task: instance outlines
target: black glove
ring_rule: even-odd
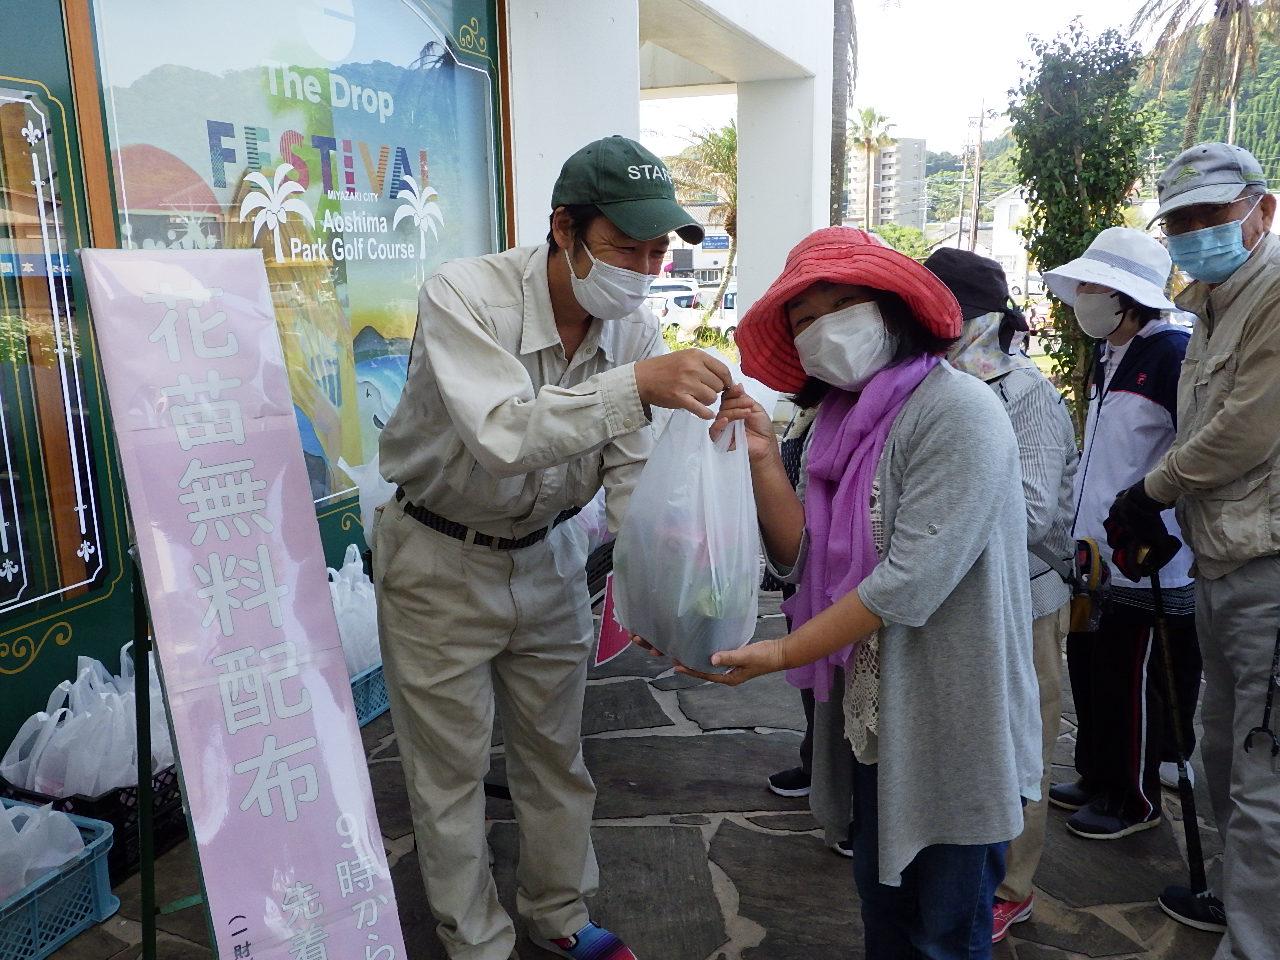
[[[1145,490],[1144,482],[1140,481],[1118,495],[1112,505],[1105,525],[1108,535],[1108,544],[1115,550],[1129,544],[1151,547],[1170,537],[1160,514],[1168,507],[1150,497]]]
[[[1108,533],[1108,542],[1112,547],[1112,563],[1126,579],[1137,582],[1154,575],[1170,562],[1182,547],[1181,541],[1166,532],[1155,542],[1142,543],[1116,536],[1115,524],[1109,518],[1104,524]]]

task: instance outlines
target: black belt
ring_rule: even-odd
[[[497,550],[514,550],[528,547],[543,541],[553,528],[577,515],[582,508],[577,507],[561,512],[549,526],[517,539],[495,537],[474,531],[464,525],[448,519],[407,500],[403,488],[397,488],[395,496],[397,501],[401,503],[403,512],[429,528],[457,540]]]

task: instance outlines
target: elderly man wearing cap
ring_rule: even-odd
[[[517,904],[534,942],[559,957],[626,960],[634,954],[611,933],[590,922],[585,901],[597,888],[598,870],[589,835],[596,791],[581,756],[580,730],[592,621],[584,577],[558,575],[546,535],[605,487],[609,527],[616,530],[651,444],[651,408],[683,408],[710,419],[709,405],[733,383],[727,367],[698,350],[665,354],[657,323],[643,306],[649,284],[660,270],[672,231],[695,243],[704,232],[676,202],[670,174],[658,158],[631,140],[613,136],[584,146],[566,162],[554,190],[548,243],[449,263],[423,285],[406,389],[381,438],[381,472],[398,488],[375,522],[374,564],[383,657],[411,805],[422,875],[441,938],[452,960],[508,960],[516,940],[513,923],[499,903],[488,863],[482,778],[488,770],[495,700],[502,715],[509,781],[520,833]]]
[[[1259,162],[1244,149],[1220,143],[1206,143],[1183,152],[1160,178],[1158,212],[1174,263],[1195,280],[1178,299],[1179,306],[1197,315],[1177,392],[1177,436],[1172,448],[1145,476],[1117,498],[1111,513],[1115,544],[1131,547],[1160,541],[1162,511],[1175,503],[1182,531],[1195,554],[1196,615],[1205,671],[1202,750],[1212,807],[1225,844],[1220,890],[1228,927],[1216,960],[1260,960],[1277,957],[1280,932],[1280,770],[1269,743],[1244,750],[1246,735],[1258,723],[1274,681],[1271,666],[1280,626],[1280,242],[1270,231],[1277,206]],[[1221,926],[1223,916],[1210,895],[1194,897],[1184,888],[1170,888],[1160,902],[1175,917],[1198,926]]]
[[[1095,630],[1072,633],[1067,642],[1068,668],[1079,719],[1075,761],[1078,780],[1051,787],[1050,803],[1073,812],[1067,827],[1085,839],[1114,840],[1158,825],[1162,816],[1161,779],[1175,783],[1176,739],[1172,734],[1170,713],[1179,715],[1186,744],[1195,744],[1191,723],[1200,680],[1189,550],[1182,546],[1159,574],[1180,707],[1176,712],[1165,701],[1164,665],[1155,633],[1156,605],[1151,584],[1107,547],[1104,524],[1116,491],[1139,481],[1173,444],[1177,420],[1174,397],[1189,332],[1168,320],[1166,312],[1175,308],[1163,291],[1171,270],[1170,257],[1158,241],[1138,230],[1118,227],[1102,231],[1080,258],[1045,273],[1046,284],[1056,297],[1073,308],[1081,330],[1096,341],[1088,388],[1088,407],[1081,465],[1075,481],[1073,539],[1096,541],[1103,559],[1115,567],[1109,601]],[[1165,520],[1176,533],[1176,522],[1170,510]]]

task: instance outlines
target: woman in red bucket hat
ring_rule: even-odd
[[[801,488],[793,492],[782,467],[769,416],[737,386],[727,392],[713,434],[733,420],[745,420],[762,536],[772,570],[799,588],[785,607],[794,625],[789,635],[717,655],[712,661],[729,672],[705,677],[731,686],[777,670],[821,700],[844,700],[844,730],[854,749],[854,864],[869,960],[910,955],[942,960],[990,956],[993,895],[1004,874],[1006,844],[1023,829],[1022,800],[1039,798],[1041,770],[1038,694],[1032,659],[1026,519],[1016,440],[999,400],[980,380],[951,368],[939,357],[961,332],[961,311],[951,292],[927,269],[857,230],[837,227],[812,233],[789,254],[783,273],[745,316],[736,333],[745,374],[821,407],[809,436]]]

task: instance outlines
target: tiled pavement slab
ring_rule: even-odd
[[[1046,853],[1035,882],[1054,897],[1075,907],[1088,907],[1116,903],[1150,902],[1169,884],[1186,882],[1186,867],[1174,838],[1174,825],[1168,817],[1157,827],[1116,841],[1085,840],[1069,833],[1066,828],[1067,813],[1051,808],[1046,833]]]
[[[817,955],[859,959],[863,956],[861,926],[853,890],[852,863],[830,851],[821,840],[810,836],[783,837],[760,834],[728,820],[722,823],[711,843],[710,856],[734,884],[739,896],[738,914],[764,929],[764,939],[742,951],[743,960],[810,960]]]
[[[679,692],[678,697],[681,711],[704,730],[767,728],[804,731],[805,719],[799,691],[788,684],[782,673],[763,677],[737,688],[712,683]]]
[[[820,956],[863,957],[858,911],[848,862],[833,855],[812,832],[817,827],[804,800],[779,799],[764,788],[767,774],[795,764],[799,737],[793,732],[756,733],[756,729],[799,728],[800,697],[778,677],[732,691],[669,675],[670,664],[630,650],[605,667],[592,670],[584,716],[585,754],[599,791],[594,834],[603,886],[591,905],[595,915],[625,936],[644,960],[779,960]],[[1087,842],[1065,832],[1065,815],[1054,810],[1038,882],[1039,900],[1032,921],[1018,925],[994,952],[995,960],[1210,960],[1218,937],[1175,925],[1151,900],[1164,884],[1186,880],[1179,823],[1171,815],[1159,829],[1112,843]],[[409,960],[445,960],[422,890],[398,745],[389,713],[362,729],[381,826],[387,841]],[[122,911],[55,954],[56,960],[133,960],[141,950],[137,878],[118,887]],[[197,907],[160,918],[161,960],[210,959],[203,909]],[[496,880],[503,902],[514,911],[516,831],[510,802],[489,800]],[[192,893],[198,883],[190,844],[183,844],[157,861],[161,901]],[[1074,722],[1069,693],[1055,779],[1069,778]],[[759,623],[757,638],[782,635],[786,621],[770,615]],[[517,947],[523,960],[546,960],[547,956],[522,939]],[[1202,778],[1197,787],[1200,819],[1212,822]],[[502,783],[505,763],[498,749],[489,780]],[[776,614],[777,595],[762,595],[761,613]],[[1211,826],[1204,835],[1210,855],[1222,848]],[[1167,791],[1163,799],[1166,814],[1177,813],[1176,797]]]

